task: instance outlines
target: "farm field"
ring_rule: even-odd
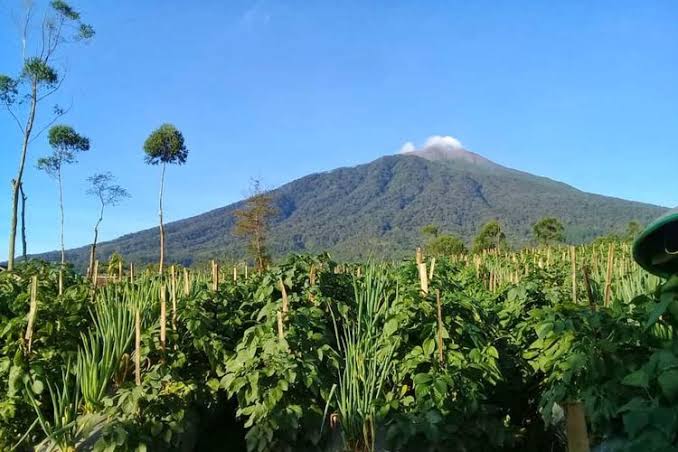
[[[263,272],[213,263],[205,272],[168,265],[161,277],[156,270],[137,271],[121,262],[88,279],[60,266],[30,261],[0,276],[0,450],[240,450],[259,451],[326,450],[530,451],[593,450],[675,450],[678,418],[678,346],[673,332],[678,318],[669,286],[634,264],[628,243],[614,242],[602,245],[555,247],[432,258],[421,252],[403,262],[338,264],[327,255],[309,256],[295,255]]]

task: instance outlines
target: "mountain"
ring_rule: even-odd
[[[269,244],[274,256],[296,253],[328,251],[337,259],[398,258],[409,254],[422,241],[420,231],[424,225],[435,223],[442,231],[457,234],[469,243],[486,220],[499,219],[511,244],[518,246],[529,243],[532,224],[545,216],[557,216],[565,225],[568,242],[577,243],[591,240],[601,235],[623,230],[631,220],[644,224],[663,213],[666,208],[583,192],[563,183],[504,167],[458,146],[432,144],[421,149],[380,158],[370,163],[306,176],[279,187],[270,193],[277,208],[277,216],[271,226]],[[234,221],[233,212],[243,205],[242,201],[194,217],[166,224],[167,261],[191,264],[212,258],[235,259],[245,255],[245,243],[231,234]],[[156,262],[159,239],[157,227],[124,236],[98,245],[99,260],[107,259],[114,250],[128,259],[141,263]],[[82,268],[87,263],[88,249],[83,247],[67,251],[67,259]],[[53,252],[38,257],[56,260],[59,256]]]

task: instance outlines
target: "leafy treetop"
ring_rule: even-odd
[[[485,250],[490,250],[503,248],[507,246],[506,237],[498,221],[497,220],[493,220],[485,224],[474,240],[473,245],[473,252],[481,252]]]
[[[63,125],[57,125],[52,127],[49,131],[48,141],[53,150],[52,155],[38,160],[38,168],[47,172],[48,174],[53,175],[59,172],[64,164],[70,164],[76,162],[76,153],[90,150],[90,142],[88,138],[81,135],[74,130],[71,126]]]
[[[162,124],[159,128],[152,132],[146,140],[144,144],[145,159],[146,163],[153,165],[161,164],[185,164],[189,151],[185,145],[182,133],[173,124]]]

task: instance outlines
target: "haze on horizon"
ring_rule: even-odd
[[[86,178],[95,172],[111,171],[133,197],[109,212],[100,236],[104,240],[157,225],[157,169],[144,165],[142,146],[147,134],[163,122],[174,122],[184,133],[190,152],[186,166],[168,170],[165,221],[173,221],[220,207],[244,197],[251,177],[259,177],[271,188],[311,173],[368,162],[383,155],[421,148],[432,140],[463,147],[499,164],[561,181],[585,191],[670,207],[678,204],[674,171],[678,136],[673,132],[678,121],[678,5],[668,1],[547,4],[526,1],[501,4],[494,2],[397,2],[368,6],[358,1],[342,4],[268,1],[202,2],[198,5],[104,0],[96,3],[72,2],[98,33],[90,46],[67,49],[58,63],[68,68],[66,82],[55,101],[73,107],[63,120],[91,138],[93,148],[65,172],[66,248],[89,244],[96,215],[96,201],[86,196]],[[29,253],[58,248],[57,192],[54,182],[34,169],[37,158],[49,153],[44,134],[30,146],[26,179]],[[0,199],[0,237],[8,237],[10,186],[18,161],[20,135],[9,114],[0,114],[0,180],[6,181]],[[0,73],[15,75],[21,64],[19,34],[11,12],[20,12],[21,0],[0,0]],[[0,261],[6,258],[6,243],[0,244]]]

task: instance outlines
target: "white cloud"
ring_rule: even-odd
[[[444,136],[436,135],[428,138],[425,143],[423,149],[434,147],[449,149],[463,149],[462,143],[457,139],[451,136]]]
[[[401,148],[400,147],[399,153],[406,153],[415,151],[416,149],[415,145],[411,142],[405,142]]]
[[[433,148],[447,150],[455,150],[464,149],[462,143],[457,139],[451,136],[434,135],[427,138],[423,146],[418,148],[411,142],[407,142],[400,148],[399,153],[407,153],[417,151],[423,151]]]

